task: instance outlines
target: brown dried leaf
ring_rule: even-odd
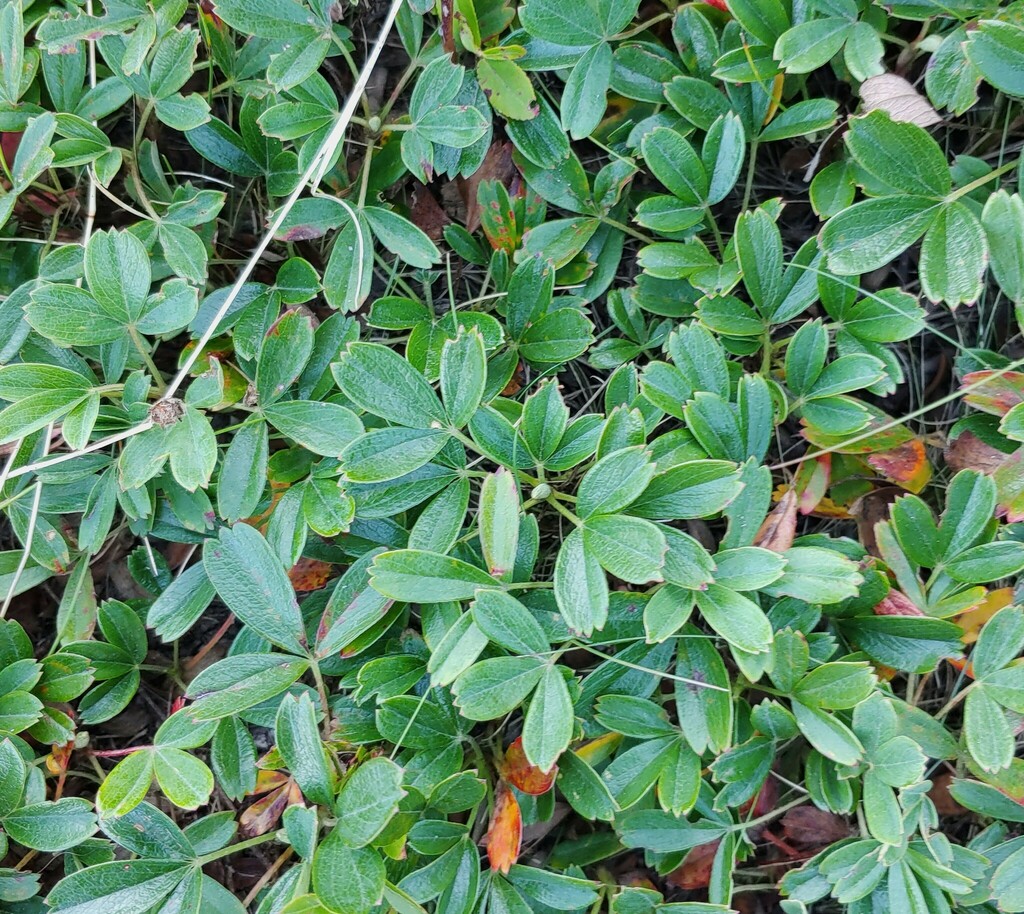
[[[796,531],[798,497],[795,489],[791,487],[787,490],[778,503],[764,521],[754,539],[754,545],[780,553],[784,552],[792,546]]]
[[[681,865],[665,877],[670,884],[683,890],[692,891],[707,888],[710,881],[714,860],[720,841],[716,841],[692,848],[686,855]]]
[[[522,819],[519,805],[511,789],[503,783],[499,783],[496,793],[494,807],[489,827],[484,840],[491,870],[506,874],[518,858],[522,840]]]
[[[1008,454],[988,444],[969,430],[964,430],[953,440],[948,443],[944,452],[946,463],[952,470],[973,469],[986,474],[992,474],[1007,460]]]
[[[812,806],[801,806],[788,811],[781,821],[783,833],[787,841],[805,847],[823,847],[848,837],[852,831],[844,819],[833,813],[821,810]]]
[[[865,113],[877,110],[885,111],[893,120],[915,124],[921,127],[927,127],[941,122],[942,118],[926,98],[919,93],[909,81],[894,74],[886,73],[866,79],[861,85],[860,93]]]

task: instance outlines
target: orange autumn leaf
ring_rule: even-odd
[[[931,478],[932,473],[923,442],[916,437],[891,449],[867,454],[864,459],[878,473],[914,493],[920,492]]]
[[[303,557],[293,566],[288,571],[288,577],[297,592],[307,592],[319,590],[325,586],[332,572],[332,564],[322,561]]]
[[[762,524],[754,539],[754,545],[779,553],[785,552],[792,545],[796,531],[798,497],[795,489],[789,488]]]
[[[982,627],[1001,609],[1013,603],[1013,589],[1008,587],[990,591],[982,602],[962,613],[957,616],[956,621],[963,631],[962,640],[964,644],[971,644],[977,641]]]
[[[964,375],[961,390],[967,390],[963,397],[964,401],[978,410],[997,416],[1002,416],[1015,406],[1024,401],[1024,372],[993,370],[980,370]]]
[[[496,793],[494,807],[489,827],[484,840],[491,870],[507,874],[518,858],[522,839],[522,818],[519,805],[511,789],[503,783],[499,783]]]
[[[500,772],[503,778],[517,789],[529,795],[538,796],[547,792],[553,784],[558,772],[557,764],[546,774],[528,761],[524,752],[522,737],[519,737],[510,744],[500,767]]]

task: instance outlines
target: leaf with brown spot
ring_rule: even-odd
[[[518,858],[522,839],[522,818],[519,805],[511,789],[501,782],[496,791],[494,807],[489,827],[484,840],[491,870],[507,874]]]
[[[547,792],[553,784],[558,772],[557,764],[546,774],[528,761],[525,754],[522,737],[518,737],[509,746],[500,767],[501,776],[518,790],[529,795],[538,796]]]
[[[798,497],[795,488],[789,488],[762,524],[754,539],[754,545],[776,552],[782,553],[791,547],[795,537],[798,502]]]
[[[860,542],[871,555],[881,557],[875,532],[876,524],[888,519],[892,503],[899,495],[904,494],[903,490],[892,486],[872,490],[855,501],[850,507],[850,513],[856,518]]]
[[[329,563],[319,560],[304,557],[288,570],[288,578],[297,592],[309,592],[322,589],[326,584],[331,574],[333,566]]]

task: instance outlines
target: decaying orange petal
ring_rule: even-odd
[[[785,552],[792,544],[795,537],[797,516],[798,498],[795,489],[789,488],[765,520],[754,539],[754,545],[780,553]]]
[[[499,783],[495,798],[495,802],[490,824],[484,842],[491,870],[506,874],[518,858],[522,839],[522,819],[519,805],[511,789],[503,783]]]
[[[521,736],[511,743],[506,752],[500,770],[502,777],[513,786],[524,793],[536,796],[546,793],[554,783],[558,771],[557,764],[546,774],[528,761],[523,748]]]

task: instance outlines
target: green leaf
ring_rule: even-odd
[[[634,17],[639,7],[639,0],[529,0],[521,12],[520,17],[523,26],[529,33],[552,43],[570,46],[590,46],[606,40],[625,28]]]
[[[976,301],[982,292],[982,280],[988,260],[988,249],[984,231],[977,217],[962,203],[952,202],[942,208],[925,235],[921,250],[920,268],[922,286],[928,298],[933,301],[944,301],[952,307]]]
[[[446,341],[442,349],[440,364],[440,386],[441,396],[449,421],[454,428],[462,428],[467,424],[480,405],[483,398],[487,377],[487,365],[483,338],[475,328],[468,331],[460,330],[456,339]]]
[[[259,532],[245,524],[237,524],[234,528],[221,530],[218,540],[209,539],[203,548],[203,563],[211,582],[224,602],[241,621],[270,642],[294,654],[304,654],[308,647],[301,614],[291,585],[283,567],[271,547]]]
[[[982,220],[990,256],[991,273],[1007,296],[1018,305],[1024,302],[1024,276],[1016,266],[1024,259],[1024,202],[1018,193],[1011,196],[1004,190],[998,190],[987,198],[982,214]]]
[[[574,728],[574,718],[572,702],[566,682],[559,666],[547,665],[526,714],[523,730],[523,747],[529,762],[545,772],[550,771],[571,741]]]
[[[193,810],[208,803],[214,787],[214,780],[212,772],[200,759],[180,749],[172,747],[168,748],[161,747],[154,754],[154,773],[161,791],[173,804],[183,809]]]
[[[394,253],[411,266],[428,269],[440,259],[440,253],[424,232],[407,219],[395,212],[382,207],[368,206],[360,211],[370,226],[374,234],[388,250]]]
[[[929,197],[909,195],[882,197],[860,202],[832,217],[823,228],[820,238],[822,249],[827,256],[829,268],[842,275],[858,275],[884,266],[920,238],[938,217],[941,206]]]
[[[276,653],[261,654],[241,654],[229,657],[210,666],[195,678],[189,686],[188,696],[196,700],[188,712],[198,721],[216,720],[235,714],[281,693],[296,681],[308,668],[308,661]]]
[[[371,430],[353,441],[341,452],[340,459],[347,481],[366,483],[387,481],[407,475],[432,460],[452,438],[447,431],[435,429],[414,429],[395,427],[388,427]]]
[[[256,382],[258,401],[261,406],[268,406],[280,399],[301,373],[313,350],[314,331],[311,315],[295,309],[286,311],[268,330],[263,341],[257,363]]]
[[[266,423],[257,421],[244,424],[233,436],[224,456],[217,482],[217,500],[218,512],[223,519],[231,523],[251,515],[255,512],[267,482],[267,468],[269,457],[269,438]]]
[[[831,16],[800,23],[789,29],[780,36],[774,46],[774,56],[787,72],[797,74],[812,72],[822,67],[838,54],[847,38],[852,23],[849,19]]]
[[[25,310],[26,318],[33,328],[44,337],[68,348],[80,345],[95,345],[112,342],[123,337],[125,331],[124,322],[101,309],[92,295],[74,286],[59,284],[43,284],[32,290],[30,303]]]
[[[549,648],[549,641],[537,619],[517,600],[508,594],[495,590],[484,590],[478,592],[471,608],[473,618],[477,626],[490,640],[514,654],[544,654]]]
[[[1015,743],[1013,734],[1003,710],[989,694],[982,689],[975,688],[966,696],[964,716],[964,737],[967,748],[974,761],[986,772],[993,773],[1009,767],[1013,759]]]
[[[318,848],[312,863],[312,878],[314,891],[324,906],[335,914],[368,914],[383,898],[386,879],[385,867],[378,852],[365,847],[353,848],[346,845],[342,832],[345,825],[339,825],[332,830]]]
[[[485,57],[477,62],[476,75],[480,85],[494,110],[506,117],[516,120],[527,120],[537,115],[536,96],[532,83],[526,73],[513,60],[492,59]]]
[[[265,417],[275,428],[308,450],[321,456],[338,458],[346,446],[364,431],[362,423],[352,411],[335,403],[313,401],[293,400],[276,403],[262,410]]]
[[[22,797],[28,775],[28,771],[25,763],[11,739],[7,737],[0,744],[0,818],[5,817],[18,807]]]
[[[331,804],[334,798],[333,784],[318,731],[316,711],[308,694],[296,696],[285,695],[279,707],[274,728],[277,750],[306,797],[314,803],[325,805]]]
[[[547,665],[539,659],[528,657],[501,657],[487,659],[475,664],[457,679],[452,690],[461,713],[467,719],[485,721],[504,716],[519,706],[536,686],[544,675]]]
[[[698,608],[709,625],[732,645],[749,653],[763,653],[770,649],[772,641],[771,626],[760,607],[750,599],[718,584],[708,584],[706,590],[696,592],[695,596]]]
[[[610,514],[623,510],[644,492],[654,475],[655,467],[648,452],[641,446],[620,449],[599,460],[587,473],[579,486],[576,507],[578,513],[583,519],[598,514]]]
[[[860,118],[853,119],[846,137],[847,146],[857,163],[879,182],[906,194],[940,198],[951,192],[952,180],[946,158],[938,144],[924,129],[914,124],[892,120],[887,113],[879,110]]]
[[[152,278],[149,257],[143,244],[131,232],[101,231],[92,235],[86,248],[84,262],[86,278],[91,292],[101,310],[111,318],[125,324],[133,322],[141,316],[150,288]]]
[[[856,596],[863,579],[856,563],[836,551],[819,547],[791,547],[785,554],[787,561],[786,569],[781,578],[763,589],[772,596],[788,596],[811,603],[832,604]]]
[[[980,22],[977,30],[971,32],[965,48],[968,59],[978,69],[985,80],[999,90],[1013,96],[1024,97],[1024,69],[1020,66],[1024,52],[1024,31],[1017,22],[1005,22],[991,19]]]
[[[851,730],[836,717],[816,708],[810,707],[794,699],[791,706],[798,726],[811,745],[824,756],[842,765],[854,765],[862,758],[864,749],[860,742]]]
[[[335,812],[341,825],[337,832],[341,842],[352,847],[362,847],[370,843],[384,828],[398,809],[399,802],[406,793],[402,788],[403,770],[387,757],[376,757],[361,763],[345,782],[335,805]]]
[[[649,521],[624,515],[595,515],[588,518],[582,528],[584,548],[612,575],[628,582],[638,584],[663,580],[662,569],[668,546],[665,536],[657,526]]]
[[[591,820],[612,821],[617,811],[617,806],[603,780],[587,762],[574,752],[563,752],[559,759],[559,769],[557,777],[559,788],[571,806],[586,819]]]
[[[609,601],[608,584],[603,570],[596,557],[585,548],[583,530],[575,529],[563,541],[556,560],[554,575],[554,592],[559,610],[566,623],[573,630],[589,638],[595,628],[602,629],[607,619]]]
[[[106,777],[101,785],[97,794],[96,804],[99,814],[104,818],[122,815],[134,809],[145,797],[149,790],[152,781],[154,769],[154,754],[148,750],[140,750],[122,759]]]
[[[609,44],[602,42],[590,47],[577,62],[566,81],[563,91],[560,106],[561,125],[575,141],[590,136],[598,126],[606,110],[608,93],[613,64],[613,57]]]
[[[111,914],[116,911],[126,914],[142,914],[160,905],[192,870],[192,865],[175,860],[157,860],[137,859],[110,861],[87,867],[71,874],[59,882],[50,893],[47,899],[52,911],[58,914]]]
[[[351,343],[342,354],[340,361],[331,367],[335,378],[346,396],[362,409],[396,424],[412,428],[429,428],[432,423],[445,424],[447,420],[441,402],[424,377],[408,361],[386,346],[373,343]]]
[[[1002,609],[991,618],[983,627],[976,643],[971,659],[975,677],[981,679],[1002,668],[1019,655],[1024,648],[1024,611],[1020,607],[1010,606]]]
[[[627,847],[639,847],[658,853],[677,853],[715,841],[726,833],[728,827],[720,823],[706,820],[690,822],[671,813],[660,810],[637,810],[624,813],[617,818],[616,825],[621,840]]]
[[[371,583],[377,591],[393,599],[411,602],[437,602],[472,599],[479,588],[493,588],[498,586],[497,581],[485,572],[461,560],[434,553],[409,549],[381,553],[375,557],[371,572]]]
[[[735,241],[737,255],[743,274],[744,284],[753,302],[762,314],[771,314],[781,300],[784,292],[783,274],[782,243],[780,231],[768,213],[763,210],[743,213],[737,221]]]
[[[520,506],[515,477],[503,467],[485,478],[480,491],[478,527],[481,550],[490,574],[503,581],[511,579],[518,547]]]
[[[676,131],[665,127],[659,127],[644,136],[641,147],[645,159],[654,176],[674,195],[686,205],[703,205],[706,201],[709,188],[708,177],[701,159],[688,141]]]
[[[805,705],[816,708],[835,710],[852,708],[868,697],[873,691],[876,680],[869,665],[864,662],[831,662],[815,668],[796,683],[792,690],[792,696]]]
[[[48,852],[60,852],[76,846],[95,833],[98,825],[90,803],[80,798],[63,798],[54,802],[41,802],[22,807],[4,817],[3,826],[9,837],[16,842],[31,849]]]

